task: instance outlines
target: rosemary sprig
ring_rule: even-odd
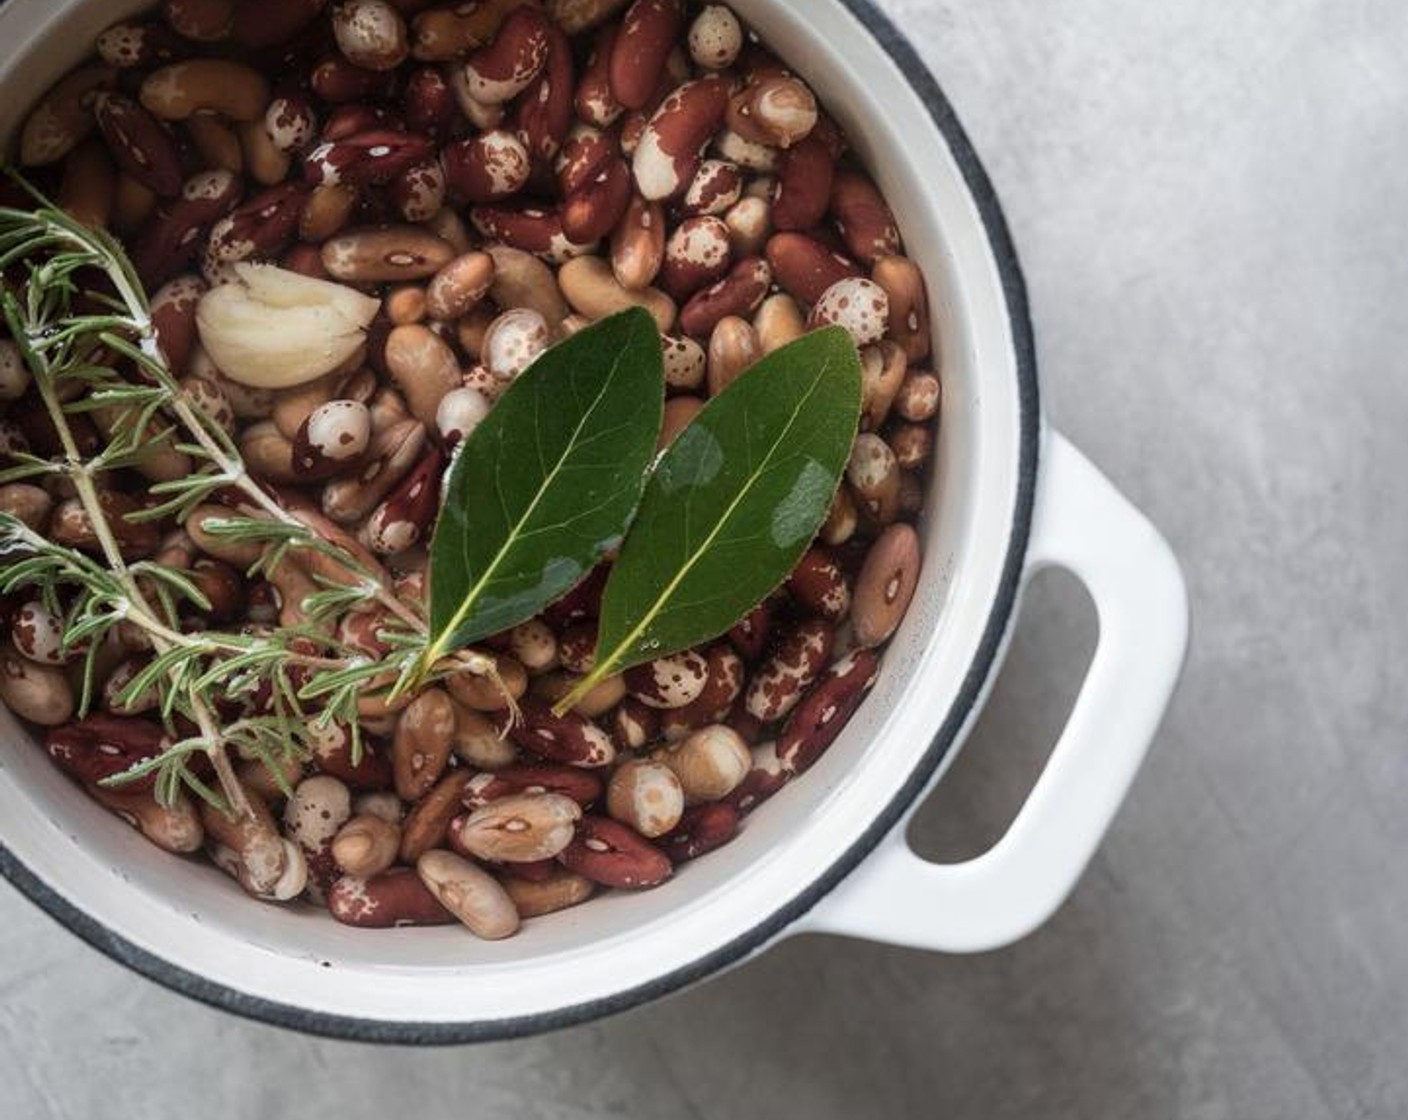
[[[135,706],[150,694],[172,734],[172,746],[111,780],[118,783],[155,774],[157,796],[168,802],[184,789],[238,815],[249,811],[229,753],[263,762],[281,783],[285,761],[308,756],[319,733],[335,722],[348,727],[355,756],[360,752],[359,705],[364,698],[420,678],[437,679],[453,671],[492,671],[492,661],[471,652],[455,652],[425,672],[426,621],[350,551],[328,540],[249,476],[232,436],[185,398],[158,348],[146,296],[130,262],[115,240],[58,210],[16,177],[37,199],[34,210],[0,208],[0,275],[24,274],[24,283],[0,279],[0,312],[34,380],[35,388],[63,449],[53,461],[28,454],[11,455],[0,483],[63,476],[81,503],[96,537],[101,560],[50,541],[11,516],[0,515],[0,592],[27,589],[63,620],[62,644],[83,651],[79,712],[86,713],[94,702],[99,650],[119,626],[135,626],[151,644],[152,656],[114,698],[119,706]],[[100,476],[136,466],[162,441],[191,458],[193,469],[182,477],[147,487],[155,502],[127,520],[182,523],[196,507],[234,489],[244,508],[202,524],[208,532],[262,546],[251,575],[274,573],[280,564],[321,557],[337,579],[313,572],[319,589],[300,603],[307,625],[252,628],[239,632],[187,629],[182,622],[183,608],[208,609],[209,603],[185,572],[150,561],[127,562],[100,496]],[[337,618],[375,603],[393,620],[382,635],[391,652],[375,661],[335,639]],[[82,413],[99,415],[106,439],[99,451],[84,458],[69,420]],[[220,788],[211,788],[192,767],[200,756],[208,758]],[[254,697],[257,713],[226,720],[223,715]]]

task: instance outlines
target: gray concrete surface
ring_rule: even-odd
[[[886,1],[943,80],[1002,191],[1030,281],[1050,414],[1165,528],[1186,562],[1198,615],[1186,682],[1127,809],[1069,906],[1041,933],[1009,951],[963,960],[832,940],[798,941],[707,987],[616,1020],[525,1043],[443,1052],[386,1051],[315,1041],[239,1022],[167,994],[86,949],[8,889],[0,889],[0,1117],[496,1116],[1142,1118],[1309,1120],[1408,1116],[1408,817],[1403,682],[1408,656],[1408,441],[1408,69],[1408,8],[1396,0],[1185,0],[1177,5],[1084,0]],[[1069,651],[1090,645],[1092,626],[1079,595],[1058,579],[1037,594],[984,727],[918,827],[925,850],[948,855],[981,848],[1019,801],[1079,674]]]

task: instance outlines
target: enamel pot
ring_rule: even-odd
[[[1066,897],[1107,830],[1151,741],[1181,668],[1187,637],[1187,596],[1177,563],[1160,534],[1042,416],[1022,275],[993,190],[941,90],[901,35],[865,0],[734,0],[737,11],[802,72],[851,137],[897,214],[909,250],[927,275],[945,394],[934,479],[921,525],[925,563],[919,589],[870,697],[818,765],[751,815],[741,836],[654,891],[612,894],[525,927],[515,939],[485,944],[456,927],[371,932],[344,928],[313,909],[255,904],[215,868],[166,856],[79,793],[7,714],[0,713],[0,867],[16,886],[79,936],[148,977],[210,1004],[275,1024],[339,1037],[394,1042],[443,1042],[503,1038],[577,1023],[653,1000],[707,978],[799,933],[831,933],[947,952],[985,951],[1019,939],[1043,922]],[[957,754],[1003,657],[1024,584],[1051,565],[1069,570],[1087,586],[1099,614],[1099,643],[1076,704],[1035,787],[1005,837],[985,855],[957,866],[926,863],[906,845],[906,822]],[[144,6],[127,0],[9,0],[0,10],[0,133],[10,134],[25,106],[79,58],[102,27]]]

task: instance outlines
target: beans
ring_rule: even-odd
[[[385,343],[385,362],[392,378],[401,390],[412,415],[424,425],[434,426],[441,401],[448,393],[460,385],[459,365],[452,349],[439,335],[422,324],[394,327]]]
[[[710,397],[716,396],[764,355],[756,330],[748,321],[737,316],[728,315],[718,321],[710,336],[707,357],[707,380]]]
[[[520,918],[526,919],[559,911],[586,901],[595,892],[595,885],[590,879],[558,868],[546,879],[534,882],[510,876],[504,878],[501,884],[517,909]]]
[[[787,149],[807,137],[816,126],[818,115],[817,103],[809,88],[799,80],[790,76],[777,75],[765,77],[747,86],[731,99],[727,113],[728,128],[747,141],[772,147]]]
[[[558,794],[534,793],[508,796],[496,799],[471,813],[458,830],[458,843],[477,858],[493,862],[522,863],[553,859],[572,841],[576,821],[581,817],[582,810],[574,800]]]
[[[916,532],[908,524],[895,524],[886,529],[870,548],[857,580],[852,614],[858,646],[869,647],[879,645],[891,636],[905,613],[917,585],[920,566],[920,548]]]
[[[453,922],[455,917],[423,882],[417,872],[407,867],[396,867],[368,877],[343,875],[328,890],[327,905],[333,918],[344,924],[366,928],[386,928],[404,926],[439,925]]]
[[[704,657],[691,650],[661,658],[627,670],[625,674],[626,685],[632,696],[648,706],[659,709],[670,709],[683,707],[696,699],[705,686],[708,676],[708,664]]]
[[[740,53],[744,40],[742,28],[737,18],[728,7],[718,4],[709,4],[704,7],[689,29],[688,42],[691,57],[697,65],[709,70],[722,70],[731,66]]]
[[[672,869],[669,859],[628,827],[613,820],[587,814],[579,823],[576,837],[557,858],[570,871],[601,885],[626,889],[637,889],[656,885],[670,877]]]
[[[491,254],[480,252],[462,254],[447,264],[434,276],[425,292],[425,313],[432,318],[445,321],[455,320],[468,313],[488,292],[495,278],[495,262]]]
[[[24,125],[18,151],[26,166],[50,166],[68,212],[122,237],[152,298],[153,331],[186,401],[231,436],[252,475],[316,532],[346,547],[415,612],[427,608],[428,549],[448,460],[522,372],[552,343],[626,307],[645,307],[660,329],[667,394],[661,448],[753,363],[821,325],[841,324],[860,350],[863,395],[859,434],[825,524],[784,585],[719,640],[608,676],[561,718],[550,710],[590,672],[607,564],[543,613],[481,643],[496,673],[459,672],[389,701],[376,689],[357,699],[361,752],[354,766],[351,727],[313,723],[308,761],[232,760],[253,808],[240,821],[197,808],[188,796],[160,807],[147,780],[115,789],[95,785],[166,746],[156,687],[125,694],[157,652],[129,625],[101,649],[96,713],[74,720],[78,649],[63,649],[61,613],[29,591],[15,595],[0,659],[0,700],[43,727],[54,759],[100,802],[171,852],[201,848],[259,899],[324,898],[335,920],[365,927],[461,922],[483,937],[508,936],[522,919],[580,903],[600,887],[645,888],[736,836],[746,814],[821,756],[865,695],[916,588],[921,558],[914,528],[940,411],[941,378],[928,367],[933,323],[919,262],[906,258],[893,213],[805,82],[759,44],[727,6],[668,0],[487,0],[473,5],[411,0],[167,0],[160,20],[118,24],[99,39],[102,60],[53,86]],[[214,531],[233,510],[212,503],[177,524],[129,522],[146,504],[136,485],[184,476],[194,461],[155,427],[135,470],[101,493],[123,554],[184,572],[210,605],[179,604],[181,626],[312,625],[309,596],[357,577],[325,555],[300,548],[246,580],[266,549]],[[280,391],[231,382],[202,346],[196,314],[202,295],[250,260],[357,288],[382,307],[341,367]],[[0,508],[51,539],[97,554],[99,541],[69,486],[0,486]],[[31,408],[31,377],[15,343],[0,339],[0,449],[54,455],[62,449]],[[395,612],[369,602],[318,624],[349,655],[387,658]],[[104,410],[72,417],[82,447],[96,449],[121,417]],[[266,682],[232,706],[230,718],[268,715],[275,691]],[[269,88],[275,63],[300,80]]]
[[[396,792],[406,801],[416,801],[436,783],[449,761],[456,721],[456,710],[447,692],[433,687],[415,697],[401,715],[395,733],[392,758]]]
[[[652,757],[668,766],[679,780],[687,806],[720,800],[733,790],[745,777],[751,766],[751,758],[747,746],[734,730],[720,723],[696,731],[683,740],[658,751]]]
[[[607,809],[611,816],[648,839],[664,835],[677,825],[684,810],[685,796],[679,779],[670,767],[660,762],[634,759],[625,763],[614,772],[607,789]]]
[[[374,228],[341,235],[326,242],[322,249],[322,262],[329,275],[338,280],[362,284],[372,284],[428,278],[434,275],[454,258],[454,249],[439,237],[413,226],[400,225]]]
[[[831,667],[789,717],[777,744],[777,757],[785,773],[796,774],[810,767],[835,739],[875,680],[879,662],[870,650],[856,650],[844,656]]]
[[[654,317],[661,332],[668,333],[674,324],[676,313],[675,303],[661,291],[648,287],[638,290],[628,289],[619,282],[610,266],[597,257],[583,256],[564,264],[559,272],[557,280],[562,294],[574,310],[593,320],[605,317],[633,306],[643,307]]]
[[[550,338],[549,326],[539,313],[530,309],[520,308],[502,313],[492,322],[486,331],[481,344],[481,360],[493,375],[503,381],[511,381],[527,368],[548,346]]]
[[[379,71],[393,69],[401,64],[409,54],[408,32],[400,13],[388,0],[344,0],[332,9],[331,23],[338,47],[350,62],[361,67]]]
[[[333,839],[351,814],[350,795],[346,786],[335,778],[327,776],[316,776],[300,782],[285,806],[283,820],[286,836],[301,847],[307,865],[310,889],[317,896],[324,895],[339,871],[332,852]]]
[[[316,479],[330,476],[358,462],[368,449],[371,432],[370,411],[358,401],[336,400],[316,407],[300,425],[293,441],[293,468],[302,477]]]
[[[886,525],[895,520],[898,510],[900,471],[893,452],[881,437],[872,433],[861,433],[856,439],[846,470],[846,476],[861,509],[880,525]]]
[[[502,939],[515,933],[519,926],[519,915],[514,903],[502,886],[491,875],[451,852],[437,850],[424,853],[416,862],[416,872],[422,882],[439,903],[478,937],[488,940]]]

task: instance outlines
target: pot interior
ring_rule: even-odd
[[[162,854],[70,785],[7,712],[0,712],[0,838],[18,864],[107,933],[107,947],[152,973],[181,987],[240,1010],[300,1021],[258,1001],[366,1021],[488,1025],[566,1009],[586,1015],[592,1002],[665,989],[738,955],[759,926],[824,876],[899,795],[961,694],[969,704],[988,667],[967,682],[998,601],[1019,488],[1022,406],[1009,310],[988,233],[961,168],[929,110],[880,43],[840,0],[736,0],[735,9],[804,75],[846,130],[896,211],[910,253],[926,272],[944,387],[943,418],[923,525],[925,565],[920,589],[869,699],[819,765],[751,815],[741,836],[654,891],[606,894],[575,910],[528,922],[519,936],[501,943],[482,943],[458,928],[364,931],[342,928],[316,909],[255,904],[214,867]],[[0,11],[0,135],[10,135],[38,94],[86,53],[97,31],[144,4],[11,0]]]

